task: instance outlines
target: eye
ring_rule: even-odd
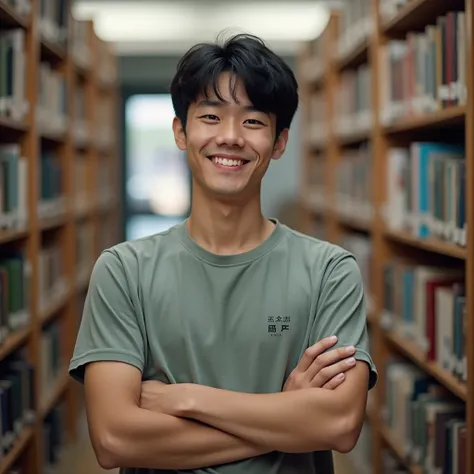
[[[264,123],[256,119],[247,119],[246,122],[251,125],[255,125],[264,126]]]
[[[206,114],[198,118],[203,119],[204,119],[208,120],[213,121],[219,120],[219,118],[215,115],[210,114]]]

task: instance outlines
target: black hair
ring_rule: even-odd
[[[219,100],[223,100],[218,88],[218,80],[222,73],[231,72],[231,79],[230,90],[235,101],[235,77],[240,79],[253,106],[264,113],[273,113],[276,117],[276,138],[284,128],[289,128],[298,107],[298,87],[296,79],[292,71],[282,58],[269,49],[261,39],[255,36],[247,34],[236,34],[219,45],[219,40],[215,43],[199,43],[188,50],[178,63],[177,70],[171,84],[171,93],[174,110],[185,130],[189,106],[201,95],[208,98],[209,91],[213,90]]]

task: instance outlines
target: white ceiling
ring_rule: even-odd
[[[77,18],[94,18],[97,34],[104,39],[115,43],[117,52],[125,55],[154,54],[181,54],[193,44],[203,41],[212,41],[222,31],[251,33],[260,36],[274,49],[281,54],[293,54],[301,41],[317,37],[327,22],[329,6],[338,1],[296,0],[239,0],[238,2],[230,0],[170,0],[166,1],[124,0],[75,0],[74,13]]]

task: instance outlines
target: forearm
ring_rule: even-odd
[[[188,403],[182,415],[202,422],[271,450],[287,452],[306,452],[322,450],[341,450],[339,446],[344,446],[346,434],[350,435],[350,422],[338,398],[333,391],[321,389],[309,389],[269,394],[252,394],[240,393],[196,385],[189,385]]]
[[[120,467],[128,467],[156,469],[194,469],[221,464],[257,456],[269,451],[265,448],[260,448],[248,441],[206,425],[191,420],[187,420],[172,416],[156,413],[138,408],[133,408],[120,415],[110,428],[109,439],[110,443],[106,448],[106,459],[105,463],[109,468]]]

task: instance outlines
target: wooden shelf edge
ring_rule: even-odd
[[[6,23],[6,26],[16,26],[22,28],[26,30],[29,26],[30,22],[30,18],[24,18],[16,12],[14,8],[7,4],[5,0],[0,0],[0,19],[2,23],[2,27],[4,22]]]
[[[468,396],[467,385],[440,367],[435,363],[430,361],[426,361],[424,356],[420,350],[410,341],[395,333],[390,331],[384,331],[385,337],[391,342],[406,356],[429,375],[436,379],[441,384],[451,392],[457,396],[466,403]]]
[[[72,293],[71,293],[70,289],[66,289],[64,293],[57,298],[50,302],[46,308],[42,311],[40,316],[41,326],[48,324],[51,319],[65,306],[67,302],[70,298]]]
[[[65,367],[59,372],[61,373],[50,391],[45,398],[40,411],[41,418],[45,417],[57,403],[65,391],[69,383],[70,379],[67,367]]]
[[[5,359],[9,355],[26,342],[30,335],[32,331],[30,324],[27,327],[14,332],[7,336],[7,338],[0,345],[0,361]]]
[[[23,431],[14,444],[13,448],[4,456],[0,462],[0,474],[7,474],[12,466],[19,457],[32,437],[33,437],[34,431],[32,427],[28,426]]]
[[[336,68],[339,72],[357,63],[362,63],[366,62],[366,57],[368,60],[370,40],[369,38],[365,38],[355,45],[350,51],[343,55],[335,58],[335,62]]]
[[[373,221],[369,220],[361,219],[354,217],[350,217],[346,215],[334,212],[334,219],[344,226],[353,228],[359,230],[365,231],[371,233],[374,227]]]
[[[425,128],[429,128],[431,126],[442,125],[465,120],[466,114],[466,107],[462,106],[455,106],[444,109],[428,114],[402,119],[398,122],[391,124],[382,126],[383,133],[387,135],[404,132],[408,132]]]
[[[379,431],[382,437],[391,450],[396,454],[398,459],[404,464],[411,474],[422,474],[422,470],[421,467],[414,465],[405,458],[403,451],[398,442],[394,438],[389,428],[381,424]]]
[[[467,256],[467,249],[441,240],[432,238],[424,239],[419,239],[406,232],[396,230],[384,229],[383,234],[388,238],[420,249],[463,260],[466,260]]]
[[[29,130],[29,126],[26,122],[22,121],[18,121],[6,116],[0,116],[0,128],[5,128],[10,130],[11,131],[22,132],[26,132]]]
[[[0,244],[4,244],[19,240],[26,238],[29,234],[30,231],[27,229],[21,229],[17,230],[4,230],[0,231]]]

